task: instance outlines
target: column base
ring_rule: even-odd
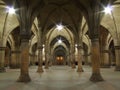
[[[4,67],[0,67],[0,73],[3,72],[5,72],[6,71]]]
[[[72,69],[75,69],[76,67],[76,65],[74,63],[72,66]]]
[[[101,65],[101,68],[110,68],[112,66],[108,65]]]
[[[49,69],[49,67],[47,66],[43,67],[46,69]]]
[[[29,74],[22,74],[24,75],[20,75],[19,80],[18,78],[17,82],[25,82],[26,83],[31,81]]]
[[[104,80],[101,75],[100,73],[92,73],[92,76],[90,77],[90,81],[95,82],[97,82],[104,81]]]
[[[115,71],[120,71],[120,66],[116,66],[115,69]]]
[[[10,66],[10,69],[16,69],[20,68],[20,66]]]
[[[32,66],[35,64],[31,63],[28,65]]]
[[[38,68],[37,72],[41,73],[44,72],[43,68],[38,66]]]
[[[83,72],[85,71],[81,68],[79,68],[78,67],[77,72]]]

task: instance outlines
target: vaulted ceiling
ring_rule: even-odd
[[[0,0],[0,33],[5,33],[6,37],[16,28],[19,27],[20,21],[20,19],[23,20],[22,23],[26,23],[23,21],[25,20],[24,18],[25,14],[27,16],[30,23],[27,25],[29,25],[34,22],[34,25],[32,25],[32,30],[35,36],[38,32],[39,28],[37,27],[41,27],[42,32],[43,30],[43,35],[49,39],[49,44],[53,46],[57,46],[53,48],[58,48],[57,40],[60,36],[64,41],[62,46],[65,48],[66,45],[68,49],[69,48],[71,44],[72,39],[73,40],[74,44],[76,39],[74,39],[77,35],[82,33],[86,34],[88,29],[87,23],[86,16],[92,12],[94,7],[95,7],[95,1],[97,1],[101,5],[105,6],[104,5],[110,4],[119,6],[120,4],[120,0]],[[8,6],[14,6],[17,11],[16,10],[16,15],[8,15],[7,17],[6,8]],[[55,28],[57,24],[61,24],[65,26],[65,28],[64,33],[60,32],[62,33],[56,34],[57,33],[56,28]],[[111,26],[112,20],[109,19],[109,17],[105,16],[103,22],[102,21],[103,26],[105,23],[110,23],[109,27],[110,26],[113,27],[115,26]],[[86,43],[86,44],[88,43],[87,38],[87,36],[83,36]],[[119,15],[118,11],[113,14],[115,15]],[[35,40],[37,42],[33,36],[33,41],[35,45]],[[115,30],[108,31],[112,33],[115,32],[113,31]],[[25,8],[25,10],[23,13],[23,8]],[[117,20],[117,17],[115,17],[115,20]],[[19,12],[21,9],[22,13]],[[14,33],[15,32],[11,33],[14,34]],[[109,22],[107,21],[110,20]],[[106,28],[108,28],[107,26]],[[119,24],[119,21],[118,22]],[[62,49],[63,51],[63,48]]]

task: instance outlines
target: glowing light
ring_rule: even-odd
[[[11,14],[15,14],[15,9],[12,7],[7,7],[7,12]]]
[[[43,43],[43,48],[45,46]]]
[[[63,42],[62,41],[60,38],[58,41],[59,44]]]
[[[57,24],[57,28],[59,31],[63,29],[63,25],[59,24],[58,26]]]
[[[112,8],[109,4],[108,6],[104,8],[104,12],[107,14],[111,14]]]
[[[60,57],[61,62],[63,59],[63,57]]]
[[[77,44],[75,44],[75,47],[77,47]]]

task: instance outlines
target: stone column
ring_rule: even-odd
[[[78,52],[78,56],[77,54],[78,58],[78,67],[77,72],[83,72],[82,64],[82,60],[83,58],[81,52],[82,47],[79,45],[77,46]]]
[[[72,67],[73,69],[76,68],[75,61],[75,53],[73,53],[72,56]]]
[[[101,57],[102,60],[101,67],[105,68],[109,68],[110,66],[109,53],[109,51],[107,50],[102,50],[101,55],[102,59]]]
[[[29,69],[28,71],[29,65],[29,39],[22,39],[21,42],[21,69],[20,76],[17,81],[20,82],[27,82],[31,81],[29,74]]]
[[[49,49],[48,42],[46,39],[45,46],[45,69],[49,69],[48,65],[49,59],[49,52],[48,47]]]
[[[72,67],[73,69],[76,68],[75,61],[75,46],[73,44],[72,49],[72,53],[73,51],[72,56]]]
[[[5,56],[5,47],[0,47],[0,72],[5,72],[4,62]]]
[[[84,52],[84,56],[83,57],[85,66],[86,65],[91,65],[91,57],[90,59],[91,53],[90,52],[88,53],[89,52]]]
[[[30,65],[35,65],[35,58],[36,58],[35,54],[31,54],[29,55],[30,61]]]
[[[70,53],[68,53],[67,58],[67,65],[70,66],[70,62],[69,64],[70,60]]]
[[[49,59],[50,57],[49,63],[49,67],[53,65],[53,63],[52,58],[53,60],[52,55],[50,52]]]
[[[116,61],[116,65],[115,69],[116,71],[120,71],[120,46],[115,46],[115,51]]]
[[[91,65],[91,54],[90,52],[87,56],[88,61],[88,65]]]
[[[74,45],[71,45],[71,53],[70,51],[71,55],[71,66],[73,69],[76,68],[75,63],[75,49]]]
[[[42,66],[42,61],[43,63],[42,58],[42,54],[43,46],[42,45],[38,47],[38,68],[37,72],[41,72],[39,73],[44,72]]]
[[[69,65],[71,68],[71,60],[72,56],[70,52],[69,57]]]
[[[11,57],[10,59],[11,56],[10,51],[7,47],[5,50],[5,54],[4,63],[4,67],[9,67],[9,66],[11,62]]]
[[[90,78],[91,81],[95,82],[99,81],[103,81],[103,79],[100,73],[100,56],[99,43],[99,39],[92,39],[92,45],[91,50],[92,56],[91,55],[92,66],[92,76]]]
[[[89,64],[88,55],[89,54],[84,54],[84,64],[87,65]]]
[[[46,51],[45,56],[45,69],[49,69],[48,65],[49,57],[48,53]]]
[[[11,59],[10,68],[15,69],[16,68],[20,68],[20,51],[18,50],[19,51],[15,50],[17,51],[11,51]]]
[[[67,56],[67,64],[69,67],[69,53]]]

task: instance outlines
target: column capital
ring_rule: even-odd
[[[21,51],[19,50],[14,50],[16,51],[11,51],[11,53],[21,53]]]
[[[6,48],[7,47],[0,47],[0,51],[4,51]]]
[[[78,50],[79,49],[83,49],[84,48],[80,45],[77,45]]]
[[[29,42],[29,40],[31,36],[32,35],[26,34],[21,34],[20,37],[21,38],[21,42]]]
[[[120,46],[114,46],[116,50],[117,48],[119,51],[120,47]]]
[[[38,49],[42,50],[43,48],[43,46],[41,45],[37,47],[39,48]]]
[[[30,56],[35,56],[35,54],[33,54],[29,53]]]
[[[93,38],[92,37],[91,42],[94,42],[99,41],[99,38]]]
[[[101,50],[102,53],[109,53],[109,50]]]
[[[82,55],[84,56],[89,56],[93,54],[89,53],[87,54]]]

